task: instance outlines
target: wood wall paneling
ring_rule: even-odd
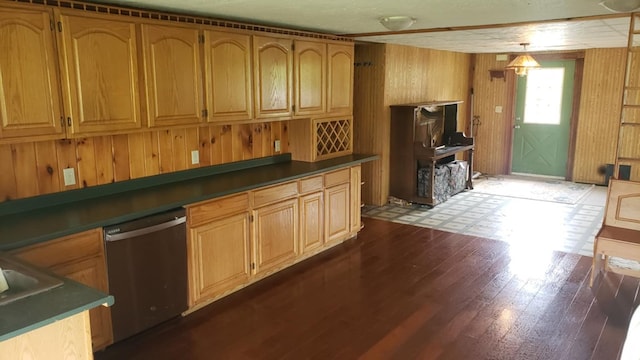
[[[0,145],[0,202],[83,187],[93,186],[182,170],[274,155],[273,140],[281,140],[281,153],[288,153],[288,121],[275,121],[232,125],[212,125],[191,128],[141,132],[127,134],[59,140],[51,140]],[[64,186],[63,172],[64,168],[73,168],[76,175],[76,185]],[[199,150],[199,164],[191,164],[191,154],[192,150]]]
[[[458,128],[463,130],[467,121],[466,116],[468,103],[470,54],[466,54],[390,44],[357,44],[355,57],[354,112],[354,152],[373,153],[380,155],[380,160],[364,164],[362,170],[362,178],[364,182],[362,198],[365,203],[381,205],[387,202],[389,181],[389,167],[390,105],[433,100],[464,100],[458,110]]]
[[[574,181],[579,182],[604,184],[604,175],[598,170],[602,165],[615,163],[616,149],[620,116],[626,58],[626,48],[611,48],[609,49],[590,49],[585,51],[585,56],[583,80],[576,143],[575,160],[573,174]]]

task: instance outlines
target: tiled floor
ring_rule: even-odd
[[[432,208],[416,205],[403,206],[389,205],[378,207],[364,207],[363,216],[370,217],[408,224],[509,242],[532,254],[550,250],[556,250],[588,256],[592,256],[594,236],[600,227],[602,221],[606,199],[606,187],[597,186],[586,196],[574,205],[485,194],[474,191],[465,191],[454,196],[447,201]]]

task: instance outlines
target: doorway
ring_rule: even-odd
[[[542,175],[567,179],[567,172],[571,140],[571,125],[574,100],[574,81],[576,69],[576,60],[572,59],[556,60],[540,61],[541,68],[530,70],[526,77],[518,77],[516,87],[515,110],[515,118],[513,130],[511,173],[533,175]]]

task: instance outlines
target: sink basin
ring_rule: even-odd
[[[0,293],[0,306],[43,292],[62,285],[63,281],[42,271],[32,267],[8,256],[0,255],[0,267],[10,289]]]

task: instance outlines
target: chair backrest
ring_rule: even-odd
[[[640,230],[640,182],[636,182],[614,179],[610,179],[608,191],[608,195],[605,213],[604,224],[611,226],[636,230]]]

